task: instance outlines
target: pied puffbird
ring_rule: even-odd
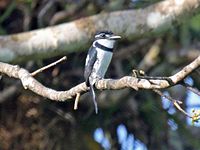
[[[95,108],[95,112],[98,113],[98,109],[94,89],[95,82],[101,79],[103,79],[110,63],[113,55],[113,51],[116,41],[117,40],[121,38],[122,37],[113,34],[113,32],[109,31],[102,31],[97,33],[96,34],[94,40],[92,44],[92,45],[88,51],[87,57],[86,58],[84,75],[85,81],[87,86],[90,87],[90,90]]]

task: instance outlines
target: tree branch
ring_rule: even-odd
[[[39,73],[51,67],[56,65],[61,62],[67,59],[67,57],[65,56],[55,62],[48,65],[37,70],[30,74],[33,76],[34,76]]]
[[[17,66],[12,65],[5,63],[0,62],[0,73],[2,73],[8,75],[9,77],[13,77],[21,80],[22,84],[25,89],[28,89],[39,95],[47,98],[53,100],[60,101],[64,101],[68,99],[70,99],[74,97],[79,93],[79,94],[84,93],[88,91],[88,88],[85,83],[81,83],[66,91],[57,91],[53,89],[46,87],[39,82],[26,70]],[[95,85],[97,89],[103,90],[108,89],[114,89],[112,90],[118,89],[127,88],[132,88],[136,90],[141,89],[159,89],[166,88],[172,86],[166,80],[148,79],[150,80],[145,79],[141,79],[134,77],[130,76],[126,76],[119,79],[104,79],[97,81]],[[192,72],[200,66],[200,56],[197,58],[191,63],[174,75],[169,77],[172,80],[173,84],[176,84],[182,80]]]
[[[93,34],[98,30],[104,30],[106,29],[111,30],[115,33],[120,35],[124,38],[131,39],[143,36],[142,37],[163,32],[170,28],[174,22],[179,22],[189,16],[194,15],[194,12],[196,12],[200,6],[200,0],[166,0],[150,6],[144,9],[132,10],[127,10],[108,13],[103,13],[89,17],[84,18],[80,19],[67,23],[62,24],[55,26],[37,30],[23,33],[6,36],[0,36],[0,61],[8,62],[13,61],[20,61],[28,59],[34,56],[41,58],[45,58],[54,56],[63,53],[82,50],[86,47],[87,43],[91,40]]]

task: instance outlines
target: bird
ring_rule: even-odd
[[[98,108],[96,100],[96,94],[95,96],[94,86],[97,81],[104,78],[106,72],[108,68],[111,61],[113,55],[113,51],[116,41],[122,37],[114,34],[112,31],[110,31],[104,30],[106,31],[101,31],[96,33],[94,37],[94,40],[91,46],[88,51],[88,53],[86,57],[84,75],[86,86],[90,88],[90,93],[92,97],[95,109],[96,115],[98,112]]]

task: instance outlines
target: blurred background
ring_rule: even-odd
[[[128,150],[196,150],[200,149],[200,131],[198,122],[192,124],[191,120],[175,109],[172,103],[149,90],[143,90],[135,91],[131,89],[97,91],[98,102],[100,111],[98,115],[95,114],[91,98],[88,93],[82,95],[78,110],[73,110],[74,100],[63,102],[54,102],[39,96],[29,91],[25,91],[19,81],[5,76],[0,81],[0,149],[5,150],[37,150],[107,150],[111,149]],[[127,41],[123,40],[119,42],[116,49],[110,66],[106,75],[107,78],[118,78],[131,74],[133,69],[143,69],[148,75],[155,76],[169,76],[173,74],[195,59],[200,53],[200,13],[187,19],[180,24],[176,24],[166,32],[159,35],[146,38],[140,38],[133,41]],[[138,9],[143,9],[161,0],[69,0],[0,0],[0,34],[5,35],[14,34],[55,25],[75,20],[84,17],[106,12],[110,12],[119,10]],[[87,49],[83,49],[82,51],[74,53],[72,52],[67,54],[68,60],[37,75],[35,78],[43,84],[51,88],[58,90],[66,90],[84,81],[83,74]],[[179,85],[162,91],[163,93],[183,102],[182,107],[191,114],[193,109],[199,109],[200,105],[200,98],[192,92],[187,90],[184,86]],[[45,59],[30,60],[19,64],[21,66],[32,72],[62,57],[62,55]],[[185,79],[185,82],[200,89],[200,70],[196,70],[189,77]]]

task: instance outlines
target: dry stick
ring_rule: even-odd
[[[7,97],[11,95],[17,91],[16,86],[16,85],[20,84],[18,82],[15,86],[11,86],[7,89],[0,93],[1,97],[0,98],[0,103],[2,103],[6,98]],[[60,59],[48,65],[37,70],[32,73],[31,72],[31,76],[34,76],[39,73],[45,70],[46,69],[47,69],[55,65],[56,65],[61,62],[67,59],[67,57],[65,56]],[[1,73],[0,75],[0,80],[1,78]]]
[[[176,108],[184,114],[190,118],[193,118],[193,116],[192,116],[180,107],[180,106],[176,101],[173,103]]]
[[[67,57],[65,56],[60,59],[52,63],[37,70],[30,74],[33,76],[34,76],[39,73],[51,67],[56,65],[61,62],[67,59]],[[78,108],[78,104],[80,97],[80,93],[78,93],[77,92],[76,97],[74,104],[74,110],[77,110]]]
[[[160,90],[154,89],[153,90],[153,91],[162,97],[166,98],[171,101],[172,101],[172,102],[177,109],[184,114],[190,118],[193,118],[191,115],[184,110],[183,110],[179,104],[182,104],[182,102],[178,100],[176,100],[173,98],[169,96],[163,94]]]
[[[78,108],[78,104],[80,97],[80,93],[78,93],[77,92],[76,97],[74,104],[74,110],[77,110]]]
[[[61,62],[67,59],[67,57],[65,56],[60,59],[52,63],[37,70],[31,73],[31,76],[35,76],[37,74],[51,67],[56,65]]]

